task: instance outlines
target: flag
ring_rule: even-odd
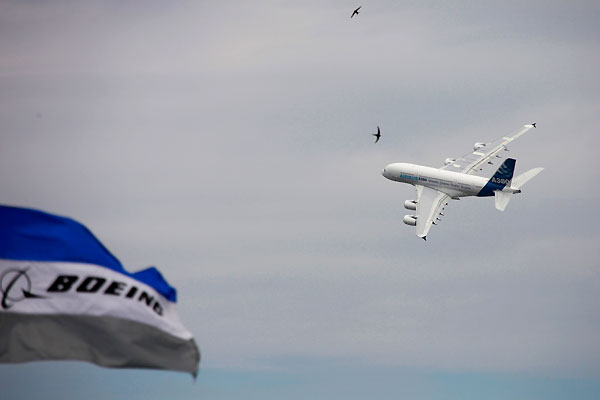
[[[43,360],[74,360],[87,361],[105,367],[163,369],[190,372],[196,377],[200,354],[192,335],[180,322],[176,309],[176,292],[154,266],[135,273],[128,273],[120,263],[85,226],[71,219],[31,209],[0,206],[0,363],[14,363]]]

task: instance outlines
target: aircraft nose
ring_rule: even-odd
[[[384,177],[389,178],[389,174],[388,170],[390,166],[388,164],[382,171],[381,173]]]

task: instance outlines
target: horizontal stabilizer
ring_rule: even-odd
[[[505,192],[497,190],[495,192],[494,190],[495,200],[495,208],[501,211],[504,211],[505,209],[512,197],[512,193],[510,192]]]
[[[541,168],[535,168],[528,171],[520,175],[513,179],[512,183],[512,187],[519,189],[527,182],[541,172],[544,168],[539,167]]]

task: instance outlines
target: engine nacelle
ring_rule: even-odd
[[[404,207],[409,210],[416,210],[417,202],[413,200],[406,200],[404,203]]]
[[[416,226],[417,222],[417,217],[413,215],[405,215],[403,219],[403,222],[408,225],[412,226]]]
[[[456,158],[446,158],[444,162],[446,166],[447,165],[454,163],[456,160]]]
[[[480,142],[478,142],[474,144],[474,150],[477,150],[481,148],[486,146],[486,143]]]

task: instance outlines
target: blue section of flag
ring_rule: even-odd
[[[4,206],[0,206],[0,258],[14,260],[35,261],[88,263],[105,267],[129,276],[152,287],[170,301],[176,302],[176,290],[168,284],[157,269],[153,267],[134,273],[130,273],[125,270],[118,259],[107,250],[104,246],[85,226],[69,218],[59,216],[32,209]]]

